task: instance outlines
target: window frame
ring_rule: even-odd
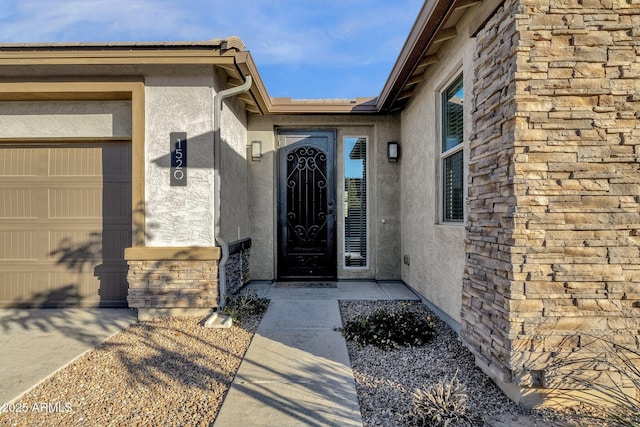
[[[463,115],[462,119],[463,135],[462,140],[456,145],[444,151],[445,145],[444,137],[445,133],[445,103],[447,102],[445,95],[455,84],[461,83],[464,95],[464,74],[461,70],[455,73],[453,78],[447,80],[438,93],[438,100],[439,122],[438,155],[439,164],[438,168],[439,178],[438,205],[439,209],[439,223],[446,225],[463,225],[466,220],[465,192],[466,188],[465,175],[466,177],[465,164],[465,154],[464,150],[466,138],[465,129],[466,119],[463,104]],[[446,219],[446,191],[445,187],[446,173],[446,167],[445,162],[454,155],[461,152],[462,158],[462,204],[462,218],[458,219]]]
[[[365,220],[365,234],[366,242],[365,249],[366,253],[364,265],[347,266],[346,259],[346,218],[343,218],[341,229],[342,253],[342,267],[346,270],[352,271],[365,270],[369,270],[370,266],[371,240],[370,235],[371,199],[370,172],[371,168],[370,159],[370,137],[366,135],[353,135],[349,134],[342,137],[342,158],[341,156],[343,175],[341,180],[342,192],[343,198],[346,192],[345,183],[346,175],[346,164],[345,159],[348,155],[345,142],[349,139],[364,139],[366,148],[365,159],[366,170],[365,179],[365,195],[366,199]],[[343,200],[343,204],[346,204],[346,200]],[[343,216],[346,213],[342,212]]]

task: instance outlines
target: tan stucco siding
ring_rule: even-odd
[[[220,190],[220,227],[221,237],[228,243],[243,238],[250,237],[249,224],[247,148],[247,115],[236,97],[230,97],[225,100],[221,113],[220,122],[221,149],[220,170],[221,183]]]
[[[213,159],[213,82],[211,67],[193,68],[145,75],[146,125],[146,246],[206,246],[212,244],[213,219],[212,215]],[[186,132],[188,141],[187,174],[187,187],[170,186],[170,136],[171,132]]]
[[[0,129],[2,133],[1,138],[18,138],[22,139],[37,138],[70,138],[131,137],[132,128],[131,121],[131,101],[12,101],[10,102],[0,102]]]
[[[248,169],[249,195],[248,203],[249,207],[250,232],[252,239],[252,258],[251,262],[252,278],[260,280],[271,280],[275,278],[275,253],[276,247],[275,243],[276,199],[276,178],[275,174],[276,162],[276,147],[273,118],[268,116],[249,115],[249,129],[246,142],[261,141],[262,145],[262,157],[260,162],[250,162]]]
[[[338,277],[342,279],[364,278],[371,279],[399,279],[399,213],[398,204],[385,197],[399,193],[399,165],[386,163],[386,141],[399,140],[399,125],[390,116],[298,116],[294,115],[268,116],[249,115],[248,143],[255,140],[262,142],[263,157],[260,162],[249,162],[249,209],[252,244],[252,279],[270,280],[276,277],[276,255],[277,181],[276,170],[277,154],[276,128],[291,129],[336,129],[336,147],[337,231]],[[343,260],[344,250],[342,239],[343,195],[340,183],[344,175],[342,161],[344,155],[342,139],[346,136],[367,136],[369,145],[369,163],[367,167],[370,181],[369,204],[369,245],[370,251],[369,266],[365,269],[345,269]]]
[[[370,158],[375,167],[370,183],[373,184],[375,196],[373,201],[375,208],[370,218],[370,227],[375,233],[371,238],[371,244],[374,249],[372,254],[375,258],[375,279],[380,280],[396,280],[400,278],[401,253],[401,239],[400,180],[402,167],[402,159],[397,163],[389,163],[387,157],[387,143],[393,141],[402,143],[400,136],[400,125],[398,116],[386,116],[377,121],[375,128],[375,138],[376,142],[375,151],[371,153]]]
[[[474,46],[474,39],[469,38],[466,28],[462,27],[457,29],[460,35],[446,47],[447,55],[443,55],[441,61],[431,68],[426,80],[402,114],[401,211],[402,256],[407,255],[409,264],[402,263],[402,279],[421,295],[439,308],[456,322],[460,322],[463,274],[465,266],[465,223],[444,223],[440,221],[439,195],[440,191],[440,150],[441,92],[459,73],[464,73],[465,100],[464,105],[465,129],[464,155],[465,167],[465,183],[468,170],[468,142],[471,129],[471,90],[473,79],[472,65]]]

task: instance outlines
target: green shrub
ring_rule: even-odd
[[[269,304],[269,299],[258,297],[256,291],[249,291],[227,296],[226,300],[226,304],[222,310],[222,313],[231,317],[234,323],[239,323],[245,316],[253,314],[261,314],[265,312]]]
[[[406,306],[398,313],[391,313],[383,309],[378,309],[369,315],[361,315],[345,324],[340,330],[346,339],[354,342],[361,346],[374,345],[385,350],[398,348],[405,345],[420,346],[430,341],[435,335],[434,323],[430,317],[421,317],[412,312]]]

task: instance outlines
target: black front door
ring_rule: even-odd
[[[336,276],[335,179],[334,153],[335,149],[335,133],[331,131],[302,132],[298,131],[280,131],[278,202],[278,278],[282,280],[326,279],[333,280]]]

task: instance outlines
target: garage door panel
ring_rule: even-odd
[[[112,183],[105,185],[103,192],[104,193],[103,198],[104,202],[102,212],[102,216],[105,221],[114,219],[119,220],[123,218],[130,218],[132,208],[130,200],[131,200],[131,187],[130,183]]]
[[[51,148],[49,151],[49,176],[94,176],[99,177],[103,176],[103,164],[101,147],[92,147],[78,148],[71,150],[62,147],[60,148]]]
[[[25,260],[37,261],[39,257],[37,252],[38,242],[38,231],[0,231],[0,262],[6,261]]]
[[[103,195],[102,189],[98,188],[90,189],[52,189],[49,193],[49,218],[102,218],[102,201]]]
[[[126,280],[126,263],[85,263],[83,268],[70,270],[63,266],[56,268],[43,264],[37,265],[19,262],[8,268],[0,268],[7,271],[0,273],[1,293],[3,301],[13,301],[9,306],[28,307],[53,307],[86,306],[121,307],[126,296],[128,288]]]
[[[21,166],[0,173],[0,270],[0,306],[126,306],[127,287],[126,276],[127,267],[123,250],[131,245],[131,156],[129,144],[66,144],[53,146],[31,145],[26,148],[0,146],[0,167],[6,163],[21,162]]]
[[[96,268],[82,273],[65,271],[53,272],[49,272],[49,280],[51,292],[56,298],[49,298],[51,305],[58,303],[58,305],[70,305],[67,303],[72,303],[80,305],[89,305],[93,304],[120,301],[122,289],[112,286],[103,288],[100,286],[102,281],[110,283],[120,281],[123,277],[120,272],[114,273],[103,272],[101,268]],[[124,277],[126,284],[126,274]],[[127,290],[125,285],[124,292]]]
[[[0,176],[38,176],[38,158],[43,155],[31,149],[17,148],[6,148],[1,150],[0,151]]]
[[[104,282],[112,284],[119,284],[119,286],[97,286],[98,292],[97,298],[102,302],[102,305],[107,306],[111,305],[118,306],[121,300],[123,295],[127,296],[128,288],[126,270],[126,263],[124,266],[124,271],[121,264],[110,265],[106,263],[96,268],[97,278],[101,283]]]
[[[44,282],[40,282],[41,274],[36,271],[6,271],[0,272],[0,283],[4,284],[0,288],[0,295],[3,301],[29,301],[31,297],[39,292]],[[21,305],[15,303],[12,305]]]
[[[102,232],[93,230],[80,230],[72,231],[68,230],[53,231],[49,233],[48,244],[46,248],[46,255],[49,260],[60,265],[67,265],[70,270],[82,268],[85,264],[90,265],[93,261],[100,262],[102,258]]]
[[[109,146],[76,148],[72,152],[65,147],[51,148],[49,155],[49,176],[54,177],[59,177],[72,176],[77,177],[81,176],[86,177],[105,177],[108,182],[130,182],[131,161],[131,157],[123,154],[120,146],[114,145]]]
[[[95,302],[99,301],[94,290],[97,284],[91,277],[87,277],[87,275],[69,271],[48,271],[48,288],[39,295],[32,297],[37,301],[39,306],[49,307],[56,306],[80,305],[83,301],[87,303]]]
[[[63,230],[50,232],[47,252],[49,260],[60,263],[62,258],[67,259],[71,257],[84,261],[95,260],[103,261],[112,260],[124,260],[124,249],[130,246],[131,238],[131,234],[130,230],[120,229],[122,230],[112,229],[103,231],[73,231]]]
[[[4,188],[0,190],[0,219],[5,218],[37,218],[38,208],[38,200],[37,191],[27,188]]]
[[[112,231],[103,232],[102,249],[102,258],[105,263],[108,261],[124,261],[124,250],[131,245],[131,230],[114,230]]]
[[[113,147],[108,147],[103,152],[103,164],[108,166],[103,168],[103,174],[107,182],[131,182],[131,168],[132,170],[131,156],[123,156],[121,150],[117,149],[120,147],[111,146]]]
[[[104,188],[95,188],[55,189],[51,190],[49,195],[50,205],[49,218],[101,218],[107,220],[112,218],[123,219],[131,216],[131,194],[130,183],[107,184]]]

